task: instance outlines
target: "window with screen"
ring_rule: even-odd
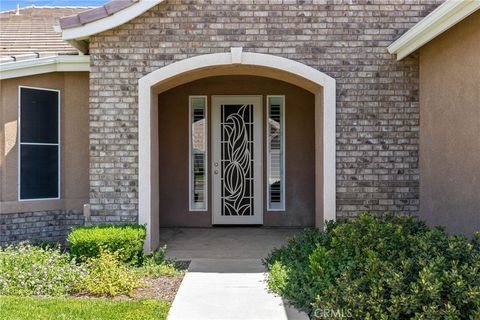
[[[189,172],[190,186],[190,211],[203,211],[207,210],[207,98],[203,96],[190,96],[189,115],[189,121],[190,131],[189,144],[190,168]]]
[[[268,191],[268,210],[285,210],[285,148],[284,133],[285,129],[284,120],[285,117],[284,112],[285,107],[284,96],[267,96],[267,104],[268,108],[267,113],[267,155]]]
[[[24,87],[19,87],[19,94],[20,98],[19,105],[20,118],[19,131],[20,140],[19,157],[19,199],[24,200],[47,199],[55,199],[60,197],[59,185],[60,145],[59,120],[60,96],[59,91],[54,90]]]

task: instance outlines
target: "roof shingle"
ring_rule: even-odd
[[[104,5],[84,11],[74,15],[63,17],[60,20],[60,27],[63,29],[67,29],[77,27],[109,16],[130,6],[139,1],[140,0],[112,0]]]
[[[15,15],[15,11],[0,12],[0,58],[5,57],[36,53],[41,55],[50,54],[79,54],[76,49],[62,39],[60,34],[54,31],[53,26],[58,25],[60,17],[75,14],[87,9],[84,7],[28,7],[19,10],[19,14]]]

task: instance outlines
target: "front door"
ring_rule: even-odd
[[[213,224],[263,224],[262,186],[262,96],[212,96],[212,151],[213,203]]]

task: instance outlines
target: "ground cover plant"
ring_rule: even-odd
[[[137,268],[137,273],[143,277],[147,277],[154,278],[162,276],[176,276],[180,274],[185,269],[182,265],[178,265],[174,262],[169,262],[166,257],[166,245],[148,255],[144,255],[142,260],[142,264]]]
[[[142,258],[143,264],[133,266],[121,262],[118,257],[118,252],[111,252],[101,249],[99,256],[78,260],[67,252],[62,252],[59,247],[36,246],[25,243],[0,248],[0,295],[27,296],[58,296],[70,294],[88,294],[100,296],[132,295],[135,289],[142,287],[144,283],[143,278],[153,278],[182,275],[182,271],[178,270],[173,262],[168,262],[165,258],[165,248]]]
[[[141,287],[143,284],[139,276],[136,272],[132,272],[126,265],[120,263],[118,257],[118,253],[112,253],[101,249],[99,257],[90,258],[85,262],[87,273],[81,280],[75,290],[80,293],[90,294],[97,296],[115,296],[123,294],[124,295],[132,296],[135,289]]]
[[[480,244],[477,236],[470,241],[463,237],[447,235],[441,228],[430,229],[422,222],[410,217],[378,217],[363,213],[358,220],[329,224],[326,231],[316,230],[307,230],[302,234],[290,240],[287,245],[274,251],[264,260],[269,272],[267,281],[270,289],[287,299],[295,306],[309,313],[312,317],[327,318],[342,315],[357,319],[480,319]]]
[[[53,246],[43,243],[33,245],[26,242],[0,248],[0,319],[90,319],[97,306],[103,315],[95,319],[111,319],[109,308],[119,308],[117,316],[121,314],[130,319],[164,319],[183,276],[183,271],[179,270],[175,263],[167,260],[165,246],[149,255],[144,255],[141,250],[145,236],[144,227],[120,226],[103,226],[75,229],[69,237],[69,242],[74,245],[68,250],[59,246]],[[97,305],[90,308],[81,303],[84,299],[89,299],[87,305]],[[96,299],[101,298],[113,298],[127,301],[115,301],[108,299]],[[92,239],[100,239],[95,245]],[[5,310],[13,311],[6,316]]]
[[[34,246],[27,243],[23,243],[16,245],[12,245],[4,248],[0,248],[0,295],[7,295],[28,296],[32,295],[45,296],[55,296],[68,294],[78,286],[80,281],[87,273],[85,266],[76,263],[76,260],[71,258],[69,254],[61,252],[59,248],[53,248]]]

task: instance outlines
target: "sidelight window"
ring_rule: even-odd
[[[285,100],[284,96],[268,96],[267,99],[267,172],[267,180],[268,188],[267,192],[268,204],[268,210],[285,210],[285,123]]]
[[[207,210],[207,152],[207,96],[191,96],[189,103],[189,150],[190,168],[189,172],[190,188],[190,211],[203,211]]]

